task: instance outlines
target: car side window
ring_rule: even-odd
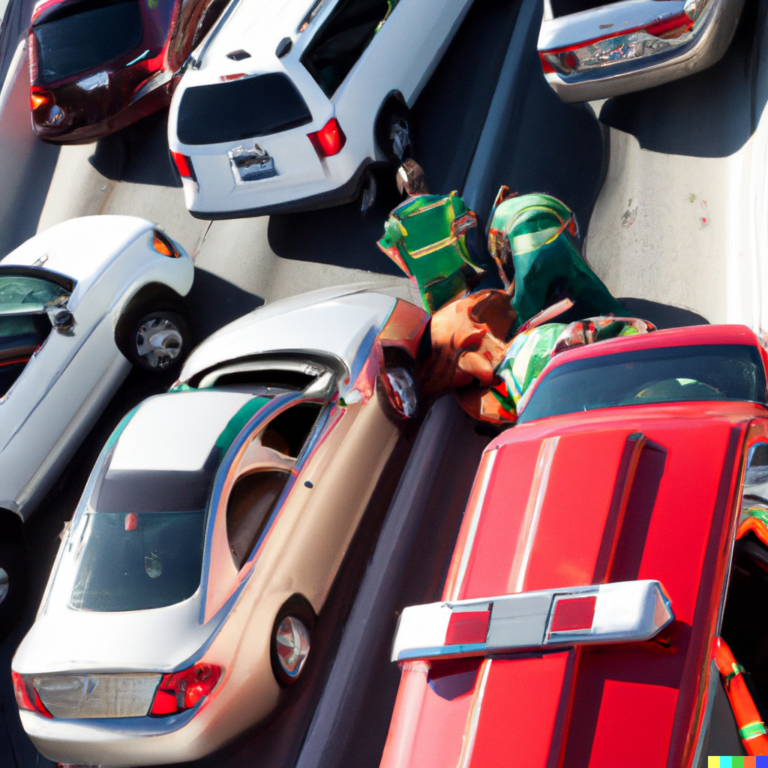
[[[329,98],[333,95],[359,59],[399,0],[339,0],[331,15],[307,47],[301,59],[303,64]]]
[[[230,549],[235,566],[239,570],[248,559],[263,533],[282,493],[295,471],[296,462],[310,435],[321,410],[321,405],[317,403],[299,403],[276,416],[253,438],[243,454],[235,470],[236,476],[227,504],[227,532]]]

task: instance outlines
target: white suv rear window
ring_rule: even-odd
[[[185,145],[199,145],[238,141],[272,134],[302,126],[312,122],[312,116],[302,96],[289,78],[281,73],[271,73],[230,82],[189,88],[184,93],[179,107],[177,132],[179,140]]]

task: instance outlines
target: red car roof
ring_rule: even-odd
[[[750,421],[766,418],[766,409],[755,404],[713,402],[636,406],[554,417],[514,427],[495,440],[485,453],[454,554],[442,599],[486,598],[509,593],[640,579],[658,579],[668,592],[676,620],[658,641],[470,659],[406,662],[398,700],[382,765],[388,768],[464,768],[514,765],[519,768],[684,766],[691,762],[724,576],[734,496],[738,488],[745,433]],[[686,331],[686,343],[755,343],[755,336],[742,327],[703,328]],[[661,346],[682,333],[670,330],[644,338],[601,343],[563,355],[568,360],[601,347],[619,351],[626,343]]]

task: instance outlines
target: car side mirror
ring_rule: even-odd
[[[54,329],[63,335],[70,336],[74,335],[74,330],[76,323],[74,316],[70,310],[65,307],[51,307],[46,310],[51,323]]]

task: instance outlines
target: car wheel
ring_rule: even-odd
[[[17,625],[22,615],[26,600],[29,574],[27,568],[28,554],[22,531],[22,523],[18,516],[5,510],[0,510],[0,643],[4,640]]]
[[[271,662],[276,679],[283,686],[292,685],[298,680],[304,670],[311,647],[311,631],[314,625],[314,614],[308,603],[298,596],[290,600],[281,610],[274,624],[271,642]]]
[[[377,128],[377,142],[390,163],[395,167],[399,167],[405,160],[413,157],[413,141],[412,118],[409,109],[400,100],[392,99],[382,111]]]
[[[153,371],[166,371],[178,365],[189,351],[191,344],[191,332],[189,323],[180,312],[164,310],[146,313],[132,325],[127,342],[128,356],[132,363],[146,370]]]

